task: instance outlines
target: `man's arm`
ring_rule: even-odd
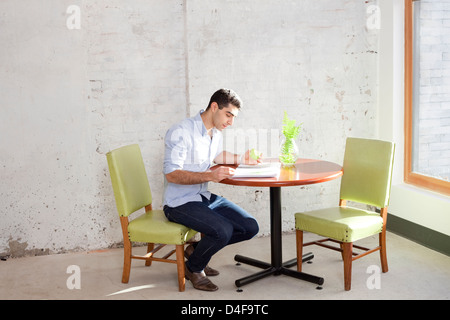
[[[214,163],[219,164],[239,164],[240,162],[240,155],[231,153],[231,152],[226,151],[222,151],[214,160]]]
[[[261,162],[261,160],[260,159],[256,160],[250,157],[250,150],[247,150],[245,154],[241,155],[230,153],[232,152],[224,151],[217,156],[213,161],[217,164],[236,164],[238,165],[242,163],[243,164],[255,165]]]
[[[166,174],[166,178],[168,182],[173,183],[185,185],[198,184],[206,182],[211,181],[211,173],[210,171],[202,172],[194,172],[183,170],[176,170],[168,174]]]
[[[198,184],[211,181],[214,182],[218,182],[222,180],[230,177],[234,175],[235,169],[228,167],[220,167],[213,170],[209,170],[205,172],[194,172],[183,170],[176,170],[170,173],[166,174],[166,178],[168,182],[173,183],[185,185]]]

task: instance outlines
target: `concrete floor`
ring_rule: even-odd
[[[133,260],[129,284],[121,284],[123,249],[112,249],[96,251],[10,259],[0,262],[0,299],[138,299],[151,300],[170,299],[247,300],[260,299],[264,300],[333,299],[450,299],[450,257],[429,249],[391,233],[388,233],[388,252],[389,272],[380,275],[378,288],[376,283],[377,271],[373,266],[380,266],[378,252],[353,262],[352,290],[346,293],[343,288],[343,268],[339,253],[316,246],[307,247],[306,252],[312,251],[315,256],[313,264],[304,264],[304,271],[324,277],[325,281],[322,290],[317,290],[315,285],[285,276],[271,276],[243,287],[243,292],[237,292],[233,281],[237,279],[261,270],[251,266],[245,265],[236,266],[233,258],[236,253],[270,262],[270,239],[266,237],[256,238],[246,242],[229,246],[214,256],[211,265],[222,273],[210,279],[220,287],[217,292],[204,292],[194,289],[190,283],[186,282],[186,291],[182,293],[178,292],[176,265],[154,262],[151,267],[145,267],[143,261]],[[283,259],[287,260],[295,256],[295,235],[292,233],[283,235]],[[76,274],[70,266],[76,266],[79,270],[80,288],[69,289],[67,283]],[[377,241],[375,237],[358,243],[369,246]],[[136,253],[143,253],[145,248],[139,247],[134,249]],[[305,240],[313,239],[314,235],[305,234]]]

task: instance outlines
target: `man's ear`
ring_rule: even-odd
[[[216,103],[218,102],[212,102],[210,107],[212,112],[215,113],[219,108],[218,104]]]

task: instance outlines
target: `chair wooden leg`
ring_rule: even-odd
[[[124,240],[124,263],[123,268],[122,283],[128,283],[130,274],[131,264],[131,242],[129,241]]]
[[[122,283],[128,283],[129,279],[131,264],[131,258],[132,252],[131,241],[129,240],[128,233],[128,217],[121,216],[120,219],[122,230],[123,235],[124,251],[124,263],[123,268]]]
[[[147,253],[152,252],[150,251],[154,250],[154,243],[148,243],[147,248]],[[146,259],[145,266],[151,266],[152,262],[152,260],[148,259],[147,261]]]
[[[176,253],[177,269],[178,275],[179,291],[181,292],[185,291],[185,270],[184,249],[184,245],[176,245]]]
[[[343,251],[344,249],[342,241],[340,244],[341,254],[342,260],[344,260],[344,252]]]
[[[343,254],[344,266],[344,280],[345,290],[348,291],[351,289],[351,285],[352,267],[352,259],[353,243],[349,242],[351,243],[342,243]]]
[[[297,230],[296,228],[296,239],[297,257],[297,271],[301,272],[302,270],[302,265],[303,247],[303,231],[301,230]]]
[[[386,248],[386,234],[387,233],[383,232],[379,234],[380,255],[381,264],[382,268],[382,272],[384,273],[388,272],[388,266]]]

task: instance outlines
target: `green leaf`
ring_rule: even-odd
[[[287,112],[285,110],[284,114],[282,130],[284,136],[288,139],[296,139],[299,134],[301,130],[302,122],[300,125],[296,126],[296,119],[292,120],[288,118]]]

